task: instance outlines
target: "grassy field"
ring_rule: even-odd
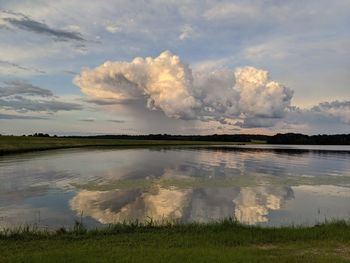
[[[238,143],[218,142],[194,141],[182,141],[160,140],[127,140],[105,139],[77,138],[44,137],[35,137],[13,136],[0,136],[0,154],[16,153],[42,150],[57,149],[80,147],[105,146],[116,147],[128,146],[129,147],[158,146],[187,145],[219,145],[236,144]]]
[[[87,230],[79,224],[72,230],[66,230],[62,229],[55,232],[45,232],[23,228],[11,231],[3,231],[0,235],[0,262],[168,262],[307,262],[350,262],[350,225],[346,222],[338,222],[328,223],[309,228],[297,227],[266,228],[243,226],[233,221],[228,220],[220,223],[204,224],[186,224],[158,226],[154,224],[142,225],[138,224],[126,225],[121,224],[98,230]]]

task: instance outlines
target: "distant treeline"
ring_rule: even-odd
[[[201,135],[180,135],[160,134],[138,135],[107,135],[85,136],[59,136],[62,138],[75,138],[98,139],[115,139],[124,140],[128,139],[135,140],[171,140],[194,141],[242,142],[245,143],[252,142],[274,144],[298,144],[321,145],[350,145],[350,134],[328,135],[308,135],[292,133],[281,134],[279,133],[273,136],[265,135],[243,134],[237,134],[231,135],[227,134]],[[52,136],[42,133],[37,133],[27,136],[38,137],[57,137],[56,135]]]
[[[158,134],[151,134],[147,135],[105,135],[89,136],[85,138],[117,139],[124,139],[147,140],[170,140],[193,141],[204,141],[237,142],[244,142],[259,141],[266,142],[269,136],[263,135],[251,135],[245,134],[229,135],[225,134],[221,135],[216,134],[212,135],[180,135]],[[81,138],[78,136],[71,136],[74,138]]]
[[[209,135],[178,135],[160,134],[138,135],[107,135],[89,136],[88,138],[118,139],[125,139],[148,140],[175,140],[198,141],[209,141],[232,142],[264,142],[270,144],[289,144],[332,145],[350,145],[350,134],[330,135],[313,135],[311,136],[302,134],[292,133],[280,134],[280,133],[273,136],[265,135],[241,134],[237,134],[231,135],[227,134],[217,135],[219,134]]]
[[[272,144],[298,144],[319,145],[350,145],[350,134],[327,135],[312,135],[312,136],[301,134],[292,133],[289,133],[285,134],[277,134],[273,136],[268,137],[267,142],[267,143]]]

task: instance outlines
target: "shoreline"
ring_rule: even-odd
[[[253,141],[249,142],[208,141],[192,140],[166,140],[132,139],[116,139],[76,138],[54,137],[41,137],[19,136],[0,136],[0,156],[33,152],[52,150],[86,148],[99,148],[99,147],[115,149],[126,148],[162,147],[186,147],[184,146],[195,147],[215,146],[219,147],[232,146],[238,146],[236,147],[231,147],[231,150],[237,149],[243,151],[270,151],[283,152],[287,151],[304,152],[333,152],[350,153],[349,145],[321,145],[319,146],[333,147],[349,147],[346,149],[316,149],[314,144],[307,145],[305,144],[294,144],[282,145],[287,148],[274,148],[274,146],[282,146],[279,144],[271,144],[264,142],[257,142]],[[258,145],[263,147],[255,147]],[[239,147],[241,146],[248,146],[246,147]],[[308,146],[310,148],[304,148]]]
[[[139,140],[131,139],[127,140],[113,139],[107,139],[69,138],[51,137],[47,138],[43,137],[32,137],[10,136],[0,136],[0,156],[11,154],[26,153],[31,152],[51,150],[80,148],[97,147],[113,147],[117,148],[122,147],[141,147],[164,146],[200,146],[223,145],[243,145],[248,143],[238,142],[203,141],[190,141],[168,140]]]

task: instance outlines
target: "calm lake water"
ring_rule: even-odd
[[[73,225],[75,219],[82,219],[85,224],[92,227],[119,222],[151,219],[161,221],[174,220],[184,222],[205,222],[233,217],[244,223],[276,226],[295,224],[311,225],[326,219],[350,219],[350,147],[342,146],[302,146],[244,145],[238,146],[185,147],[162,147],[123,149],[104,148],[57,150],[5,156],[0,157],[0,227],[11,227],[26,224],[36,224],[40,226],[54,228]]]

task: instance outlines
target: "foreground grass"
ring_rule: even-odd
[[[129,225],[121,224],[98,230],[87,230],[79,224],[73,229],[68,231],[63,229],[53,232],[47,232],[24,228],[11,231],[3,231],[0,235],[0,262],[277,262],[350,262],[350,225],[344,221],[323,224],[315,227],[294,227],[266,228],[243,226],[233,221],[228,220],[220,223],[202,224],[155,225],[151,223],[146,225],[136,224]]]
[[[82,147],[103,146],[120,147],[124,146],[131,147],[154,146],[199,145],[217,145],[238,144],[240,143],[216,142],[197,141],[161,140],[127,140],[105,139],[77,138],[44,137],[36,137],[14,136],[0,136],[0,155],[11,153],[15,153],[35,151],[43,150],[56,149],[71,148]]]

